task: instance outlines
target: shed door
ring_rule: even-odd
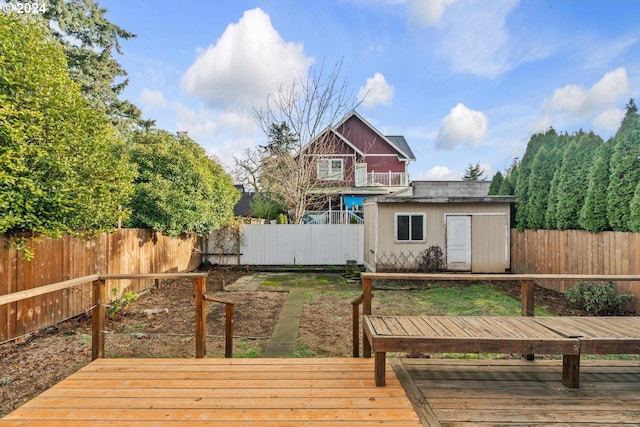
[[[467,271],[471,270],[471,216],[447,216],[447,269],[452,270],[458,270]]]

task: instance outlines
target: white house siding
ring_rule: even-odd
[[[254,224],[242,226],[240,240],[240,256],[228,255],[223,257],[215,255],[216,251],[213,237],[211,237],[205,249],[205,256],[211,263],[218,264],[237,265],[239,260],[239,265],[345,265],[347,260],[356,260],[359,264],[363,264],[363,257],[364,225],[360,224]],[[237,252],[237,250],[228,249],[224,252]]]

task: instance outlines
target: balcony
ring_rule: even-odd
[[[405,187],[409,185],[409,178],[408,173],[398,172],[367,172],[365,180],[357,180],[356,186],[363,187],[361,186],[378,187]]]

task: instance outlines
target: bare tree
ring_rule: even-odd
[[[342,64],[340,60],[329,72],[325,71],[324,62],[317,68],[312,68],[307,76],[296,80],[288,86],[283,85],[275,92],[268,95],[265,107],[253,110],[257,119],[269,142],[266,146],[247,151],[244,159],[236,159],[236,171],[244,174],[245,180],[254,182],[256,189],[269,194],[271,198],[280,201],[285,208],[291,211],[295,223],[300,223],[305,211],[321,209],[327,201],[328,195],[337,193],[340,185],[345,183],[339,179],[328,180],[324,170],[319,174],[318,159],[334,153],[339,140],[331,128],[358,104],[346,81],[339,79]],[[290,137],[282,138],[283,129],[290,133]],[[273,149],[274,143],[280,149]]]

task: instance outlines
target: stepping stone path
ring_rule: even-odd
[[[288,357],[292,357],[294,352],[304,303],[304,290],[293,289],[288,292],[287,299],[281,311],[273,333],[265,350],[261,356],[267,358]],[[224,288],[227,291],[256,291],[263,281],[272,275],[268,273],[259,273],[257,274],[244,276]]]

